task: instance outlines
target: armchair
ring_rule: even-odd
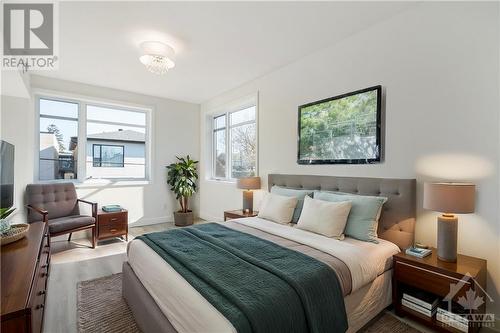
[[[26,200],[28,211],[28,224],[37,221],[42,221],[48,224],[50,236],[57,236],[69,233],[68,241],[71,241],[71,237],[73,232],[91,229],[92,233],[92,248],[95,248],[96,238],[97,203],[77,198],[76,191],[73,183],[57,183],[55,184],[28,184],[26,190]],[[92,216],[80,214],[79,203],[87,204],[91,206]]]

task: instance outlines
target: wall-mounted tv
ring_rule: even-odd
[[[13,206],[14,186],[14,145],[0,139],[0,208],[9,208]]]
[[[375,86],[299,106],[298,111],[298,164],[364,164],[380,162],[382,150],[381,143],[381,112],[382,86]]]

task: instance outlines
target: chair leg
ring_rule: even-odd
[[[72,233],[69,233],[68,242],[70,242],[71,241]]]
[[[94,227],[96,226],[92,227],[92,248],[95,249],[96,245],[96,227]]]

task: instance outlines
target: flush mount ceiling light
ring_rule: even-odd
[[[145,65],[148,70],[153,73],[161,75],[167,72],[167,71],[175,66],[174,58],[175,52],[172,47],[163,43],[155,41],[145,41],[140,46],[142,50],[143,54],[140,58],[141,63]]]

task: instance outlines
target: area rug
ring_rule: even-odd
[[[83,333],[116,333],[120,332],[129,333],[141,333],[135,322],[131,311],[122,296],[121,290],[122,284],[122,273],[87,281],[79,282],[77,288],[77,306],[78,332]],[[385,313],[375,320],[362,330],[363,333],[387,332],[396,333],[419,333],[419,331],[400,321],[390,314]]]
[[[92,333],[96,332],[103,333],[139,333],[141,332],[137,326],[130,309],[122,297],[122,274],[118,273],[113,275],[78,283],[77,288],[77,318],[78,332],[83,333]]]
[[[384,313],[377,318],[376,318],[363,329],[359,332],[366,333],[388,332],[395,333],[421,333],[420,331],[399,320],[392,315],[387,313]]]

